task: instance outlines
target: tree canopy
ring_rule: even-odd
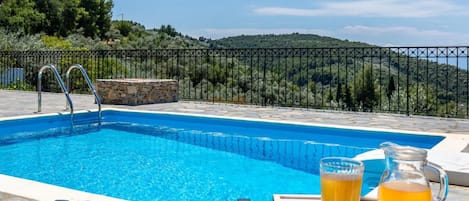
[[[340,40],[335,38],[323,36],[312,34],[305,34],[293,33],[291,34],[283,34],[275,35],[277,34],[259,35],[245,35],[222,38],[217,40],[207,40],[212,47],[235,48],[273,48],[277,47],[282,48],[300,48],[323,47],[370,47],[371,45],[365,43],[357,42],[353,42],[346,40]],[[199,39],[204,41],[204,38]]]
[[[31,0],[5,0],[1,3],[0,10],[0,26],[4,27],[7,30],[13,32],[20,32],[27,35],[28,34],[36,33],[46,19],[46,14],[39,12],[36,8],[36,4]]]
[[[78,33],[82,32],[83,36],[105,38],[107,33],[111,27],[113,0],[69,0],[65,1],[57,0],[2,0],[0,8],[0,26],[11,32],[18,32],[23,35],[29,35],[39,33],[45,33],[49,35],[60,36],[64,37],[74,33]]]

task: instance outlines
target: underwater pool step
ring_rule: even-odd
[[[76,115],[74,119],[73,120],[72,124],[75,126],[80,125],[94,125],[99,124],[101,123],[101,119],[98,117],[94,115],[92,115],[85,113],[87,114]]]

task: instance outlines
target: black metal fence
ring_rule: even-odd
[[[44,51],[22,52],[0,51],[0,89],[36,90],[37,74],[40,66],[51,63],[57,66],[62,74],[70,65],[78,63],[85,67],[92,80],[103,78],[134,78],[175,79],[179,81],[179,99],[188,100],[276,106],[329,109],[355,111],[384,112],[465,118],[469,117],[469,64],[468,47],[346,47],[342,48],[286,48],[236,49],[176,49],[130,50],[66,51]],[[46,73],[43,77],[43,91],[60,92],[60,88],[51,74]],[[78,75],[72,75],[73,82],[71,88],[72,93],[88,93],[85,81]]]

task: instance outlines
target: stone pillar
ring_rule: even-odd
[[[178,101],[178,83],[176,80],[166,79],[97,79],[96,84],[97,91],[101,98],[103,104],[134,105],[161,103],[176,102]]]

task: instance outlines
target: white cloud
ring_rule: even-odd
[[[442,45],[446,46],[455,45],[465,45],[469,44],[469,34],[465,33],[449,32],[434,30],[419,29],[414,27],[401,26],[381,27],[375,27],[359,25],[355,25],[353,26],[346,26],[340,30],[339,30],[333,35],[343,38],[347,38],[371,43],[379,45],[388,45],[390,44],[400,46],[424,45],[429,46]]]
[[[417,36],[422,36],[443,37],[447,37],[454,36],[454,33],[434,30],[420,30],[414,27],[399,26],[383,27],[374,27],[359,25],[356,25],[352,26],[345,26],[343,29],[344,32],[351,34],[375,35],[390,34],[401,35],[401,34]]]
[[[312,9],[277,7],[265,7],[255,8],[254,12],[260,15],[269,15],[300,16],[346,16],[369,17],[392,17],[415,18],[420,18],[447,15],[467,15],[467,6],[462,6],[450,0],[415,0],[411,1],[407,0],[360,0],[358,1],[330,1],[319,3],[318,8]]]

